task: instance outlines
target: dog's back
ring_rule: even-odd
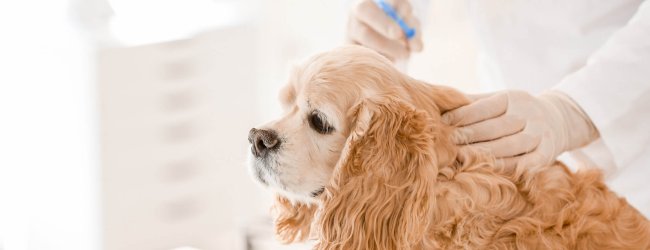
[[[447,189],[439,200],[467,200],[463,202],[454,202],[440,205],[456,207],[447,220],[448,224],[443,223],[438,226],[434,238],[445,249],[463,248],[480,249],[488,248],[497,249],[650,249],[650,222],[625,200],[609,190],[603,182],[601,172],[595,169],[581,170],[573,174],[560,162],[534,171],[526,170],[516,172],[490,167],[480,161],[455,168],[451,168],[439,184]]]
[[[510,246],[521,249],[524,245],[532,248],[555,249],[650,249],[650,224],[647,219],[625,201],[607,188],[603,181],[601,171],[596,169],[582,169],[575,173],[571,173],[563,164],[558,162],[541,171],[524,177],[518,184],[520,191],[531,204],[531,209],[522,215],[504,224],[497,234],[496,239],[502,239]],[[497,240],[496,245],[501,244]]]

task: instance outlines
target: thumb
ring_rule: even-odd
[[[496,93],[481,93],[477,94],[466,94],[466,98],[467,96],[469,100],[470,99],[471,102],[477,101],[477,100],[489,97],[495,94]]]
[[[527,169],[527,170],[535,172],[535,171],[540,170],[545,166],[549,165],[550,163],[547,156],[542,152],[541,153],[538,149],[530,153],[523,155],[519,160],[516,165],[516,168]]]

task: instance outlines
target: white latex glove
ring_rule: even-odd
[[[414,37],[407,41],[404,33],[397,23],[388,16],[371,0],[361,0],[354,3],[349,16],[347,28],[347,38],[349,42],[370,48],[380,53],[394,62],[398,60],[408,58],[411,52],[417,52],[422,50],[422,43],[420,22],[413,14],[411,5],[408,0],[386,0],[395,9],[398,14],[409,26],[414,28],[416,32]]]
[[[599,136],[598,132],[586,114],[566,95],[557,91],[550,91],[536,97],[522,91],[504,91],[475,97],[473,103],[445,113],[442,118],[444,123],[457,126],[452,135],[452,140],[457,144],[462,145],[459,154],[461,158],[475,150],[486,150],[494,155],[497,159],[497,163],[507,167],[524,166],[531,167],[547,165],[553,162],[560,153],[587,145]]]

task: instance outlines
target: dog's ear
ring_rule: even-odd
[[[304,241],[309,237],[312,223],[316,209],[316,205],[302,203],[300,202],[293,202],[281,196],[277,196],[276,201],[273,207],[273,211],[275,216],[275,232],[278,239],[282,242],[288,244],[288,243]]]
[[[357,105],[353,115],[356,119],[332,178],[322,197],[322,209],[319,213],[318,220],[319,238],[318,249],[410,249],[430,246],[426,241],[427,230],[432,214],[432,205],[436,202],[431,188],[437,177],[436,159],[433,145],[434,139],[433,123],[426,112],[416,111],[412,106],[394,99],[386,98],[381,100],[367,100]]]

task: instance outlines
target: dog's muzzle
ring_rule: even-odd
[[[265,157],[269,152],[273,150],[278,149],[281,143],[275,131],[271,130],[258,129],[252,128],[249,132],[248,139],[251,144],[251,151],[253,155],[259,158]]]

